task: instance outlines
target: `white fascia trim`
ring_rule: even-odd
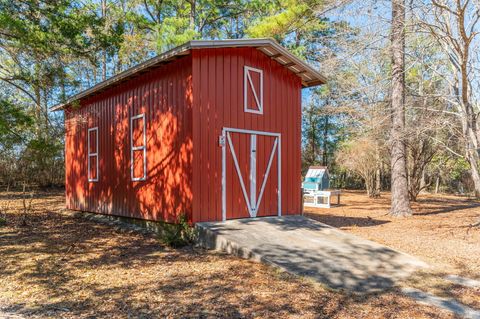
[[[131,166],[130,164],[131,172],[131,181],[145,181],[147,177],[146,162],[147,162],[146,143],[146,128],[145,113],[140,114],[130,118],[130,132],[131,154]],[[134,146],[133,135],[133,122],[140,119],[144,120],[143,121],[143,145],[139,146]],[[143,150],[143,177],[134,177],[134,152]]]

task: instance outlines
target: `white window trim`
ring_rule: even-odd
[[[250,67],[245,65],[244,68],[244,112],[258,114],[263,115],[263,70]],[[259,73],[260,77],[260,97],[257,96],[258,92],[256,92],[253,82],[250,75],[250,72],[254,72]],[[249,108],[248,103],[248,89],[249,85],[251,89],[254,96],[255,101],[258,106],[258,110]]]
[[[131,153],[131,181],[145,181],[147,176],[146,161],[147,163],[146,144],[146,130],[145,113],[144,113],[131,117],[130,122],[130,131]],[[133,121],[137,120],[142,118],[143,122],[143,146],[134,146],[133,135]],[[143,177],[134,177],[134,152],[143,150]]]
[[[87,137],[88,157],[87,159],[88,163],[87,162],[88,169],[87,174],[89,183],[90,182],[98,182],[99,174],[99,168],[98,151],[99,147],[98,142],[98,127],[95,127],[88,129]],[[96,161],[96,178],[91,178],[90,174],[91,172],[91,163],[90,159],[91,157],[95,157]],[[93,131],[95,131],[96,144],[96,148],[94,153],[91,153],[90,144],[91,144],[90,139],[91,134],[89,134]]]

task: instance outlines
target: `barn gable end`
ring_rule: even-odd
[[[274,60],[255,48],[220,48],[195,50],[192,54],[193,64],[193,90],[194,100],[193,117],[198,120],[193,122],[193,134],[195,153],[193,161],[193,203],[194,221],[222,220],[222,156],[221,147],[218,142],[224,128],[237,128],[255,131],[277,133],[281,135],[281,158],[282,162],[281,183],[283,190],[281,204],[282,214],[296,214],[301,212],[301,196],[299,187],[301,180],[300,143],[301,135],[301,80]],[[244,77],[246,66],[263,71],[263,114],[245,112],[244,105],[245,84]],[[244,201],[243,190],[237,181],[233,181],[228,186],[227,210],[238,210],[238,217],[249,217]],[[278,206],[276,194],[269,192],[262,200],[260,212],[268,210],[268,215],[275,213]],[[227,177],[237,178],[236,170],[233,163],[226,163]],[[265,140],[258,143],[264,143],[264,157],[271,154],[272,141]],[[248,153],[248,141],[240,140],[236,143]],[[265,174],[266,164],[257,163],[262,166],[257,175]],[[277,190],[276,180],[267,185]],[[269,175],[269,179],[277,177],[274,172]],[[245,166],[249,166],[248,159],[243,159]],[[246,180],[248,167],[242,177]],[[257,186],[257,197],[260,192],[260,185]],[[252,192],[247,190],[248,195]],[[206,183],[209,187],[205,188]]]

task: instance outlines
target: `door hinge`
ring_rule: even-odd
[[[225,147],[225,137],[224,135],[220,135],[219,138],[219,146],[223,147],[224,145]]]

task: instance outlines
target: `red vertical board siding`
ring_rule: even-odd
[[[275,61],[254,48],[224,48],[222,49],[202,49],[192,50],[193,131],[193,143],[194,147],[192,191],[193,195],[193,222],[222,220],[222,188],[221,184],[222,160],[222,149],[217,141],[224,127],[281,133],[281,162],[282,214],[301,214],[301,201],[300,190],[301,174],[300,159],[301,101],[300,97],[301,81],[298,77]],[[245,113],[243,102],[243,74],[245,65],[264,70],[264,88],[263,115]],[[276,160],[272,166],[270,175],[259,211],[259,215],[277,209],[276,182]],[[237,182],[228,183],[227,208],[236,209],[243,216],[246,212],[245,201],[237,178]],[[259,149],[258,160],[258,167],[266,167],[274,138],[261,137],[257,141]],[[233,142],[239,150],[249,150],[249,139],[231,135]],[[226,176],[236,176],[235,169],[231,161],[227,161]],[[247,170],[249,165],[244,155],[240,155],[242,170]],[[257,184],[258,191],[261,186]]]
[[[154,220],[175,221],[179,214],[186,213],[192,222],[222,220],[222,149],[218,141],[224,127],[281,133],[281,159],[282,215],[301,213],[300,175],[301,165],[300,135],[301,131],[301,81],[296,75],[254,48],[193,49],[191,55],[150,71],[82,102],[81,107],[67,110],[65,116],[66,138],[66,185],[67,207],[71,209],[126,216]],[[145,113],[147,156],[147,181],[131,181],[130,117]],[[264,88],[263,115],[244,113],[244,65],[263,70]],[[227,151],[227,218],[247,217],[248,213],[231,155]],[[99,182],[87,182],[87,129],[96,126],[99,130]],[[257,216],[272,215],[277,209],[277,164],[275,156]],[[257,139],[258,193],[267,166],[274,138],[259,135]],[[242,171],[248,172],[250,137],[232,133],[232,139]],[[243,179],[249,194],[248,175],[244,173]]]
[[[192,162],[193,158],[192,105],[192,59],[188,56],[148,72],[82,102],[80,107],[65,110],[66,143],[65,148],[66,172],[66,202],[69,209],[126,216],[151,220],[161,220],[174,222],[180,214],[185,213],[191,218],[192,210]],[[145,181],[131,181],[130,168],[131,163],[130,142],[130,117],[145,113],[147,178]],[[92,127],[98,127],[99,173],[99,182],[88,182],[87,173],[87,130]]]

